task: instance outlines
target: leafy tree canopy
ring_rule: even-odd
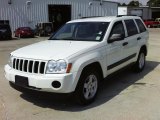
[[[160,0],[149,0],[147,3],[148,6],[155,7],[160,7]]]
[[[127,4],[125,3],[121,3],[123,4],[119,3],[117,4],[120,6],[127,6]]]
[[[118,3],[119,6],[125,6],[138,7],[142,5],[139,1],[134,0],[128,3],[129,4],[124,3],[120,4],[122,3]]]
[[[130,2],[129,2],[128,6],[139,7],[137,6],[143,5],[138,1],[132,1]]]

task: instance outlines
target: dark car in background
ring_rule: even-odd
[[[15,33],[15,37],[24,38],[25,37],[29,37],[33,38],[35,35],[33,30],[29,27],[20,27],[16,29]]]
[[[0,40],[8,40],[12,39],[12,34],[11,29],[9,24],[0,24]]]

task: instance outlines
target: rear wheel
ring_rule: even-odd
[[[99,83],[100,79],[100,77],[98,73],[99,72],[97,72],[93,70],[89,70],[82,72],[82,74],[79,80],[79,82],[76,89],[75,93],[77,100],[79,103],[84,105],[93,102],[96,97],[98,90]]]
[[[143,70],[145,66],[146,59],[144,58],[146,57],[145,54],[144,50],[141,50],[138,57],[137,61],[134,67],[135,71],[135,72],[139,72],[143,71]]]

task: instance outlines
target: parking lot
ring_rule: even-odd
[[[102,84],[97,98],[95,102],[88,106],[80,106],[75,103],[73,97],[70,97],[52,94],[32,92],[32,94],[25,94],[18,91],[10,87],[7,81],[4,76],[4,66],[8,61],[9,53],[14,50],[21,47],[37,42],[47,39],[42,37],[40,38],[24,39],[16,39],[8,41],[0,41],[0,120],[160,120],[160,64],[160,28],[153,28],[149,29],[150,33],[149,44],[149,49],[147,59],[146,68],[142,73],[136,74],[132,72],[128,69],[105,81]]]

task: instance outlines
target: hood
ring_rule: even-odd
[[[82,50],[87,49],[91,47],[96,45],[97,43],[98,42],[75,41],[63,41],[57,40],[59,41],[51,40],[46,40],[48,41],[44,41],[27,46],[19,49],[11,53],[13,56],[23,58],[38,59],[45,60],[49,60],[53,59],[54,60],[65,59],[70,56],[79,52]]]

